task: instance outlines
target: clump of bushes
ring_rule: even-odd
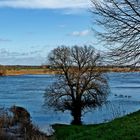
[[[6,70],[0,70],[0,76],[5,76],[6,74]]]
[[[10,109],[0,108],[0,140],[47,140],[47,135],[42,132],[40,132],[38,128],[34,125],[32,124],[30,114],[25,108],[17,106],[12,106]]]

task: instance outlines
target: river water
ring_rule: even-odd
[[[12,76],[0,77],[0,106],[9,107],[13,105],[23,106],[24,107],[30,112],[32,117],[32,121],[36,124],[40,126],[53,124],[56,123],[63,123],[68,124],[72,121],[71,115],[67,112],[54,112],[54,111],[47,108],[47,106],[44,106],[44,94],[46,87],[50,85],[55,79],[54,75],[22,75],[18,76]],[[140,75],[139,71],[134,73],[109,73],[107,74],[109,78],[109,82],[111,93],[109,97],[108,98],[108,105],[104,105],[102,108],[93,110],[85,114],[84,114],[82,119],[84,123],[88,124],[89,123],[98,123],[108,121],[116,117],[118,117],[128,113],[133,112],[140,109]]]

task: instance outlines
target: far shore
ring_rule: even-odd
[[[37,69],[26,69],[28,70],[24,69],[22,70],[6,70],[5,76],[10,76],[23,75],[31,75],[29,74],[34,75],[40,75],[43,74],[41,75],[46,74],[55,74],[58,72],[54,71],[41,69],[35,70]]]
[[[9,76],[24,75],[39,75],[43,74],[41,75],[48,74],[56,74],[61,73],[61,70],[57,69],[48,69],[40,68],[38,69],[7,69],[0,75],[3,76]],[[95,71],[99,71],[97,70],[104,72],[140,72],[140,68],[132,68],[134,69],[130,68],[120,68],[116,67],[118,68],[114,68],[102,67],[104,68],[99,68],[95,69]]]

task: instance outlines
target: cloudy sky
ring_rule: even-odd
[[[25,65],[40,65],[45,63],[47,54],[54,48],[60,45],[78,45],[93,44],[94,40],[95,40],[93,34],[91,30],[92,26],[92,16],[89,11],[91,3],[87,0],[0,0],[0,64],[9,64],[13,65],[15,64],[20,65],[18,64]]]

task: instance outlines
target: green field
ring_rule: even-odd
[[[53,127],[55,130],[55,135],[50,139],[53,140],[140,140],[140,111],[138,111],[136,112],[121,118],[116,119],[108,123],[101,124],[97,125],[85,125],[81,126],[67,125],[54,125]]]

